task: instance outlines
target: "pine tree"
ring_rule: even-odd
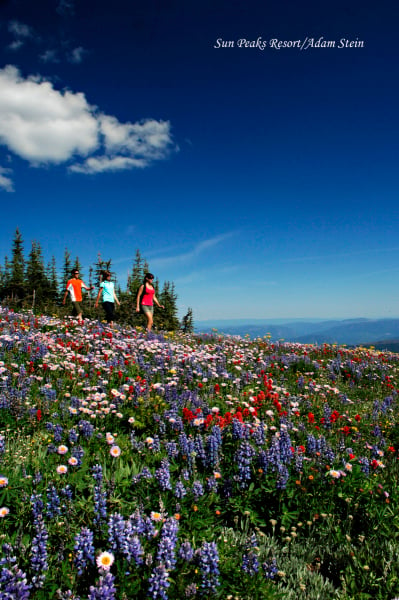
[[[65,249],[64,256],[64,262],[62,276],[62,292],[65,292],[66,287],[68,282],[71,277],[72,266],[71,261],[71,256],[69,251],[66,247]]]
[[[157,315],[158,327],[168,330],[175,330],[179,328],[179,322],[177,316],[177,295],[175,291],[174,283],[166,281],[160,294],[159,295],[159,303],[165,306],[161,313]]]
[[[25,262],[23,252],[23,243],[21,235],[17,227],[13,241],[12,252],[11,269],[9,285],[9,294],[14,299],[22,299],[25,294]]]
[[[32,302],[32,306],[40,306],[47,302],[48,302],[49,284],[46,274],[40,243],[34,240],[32,243],[31,249],[26,266],[26,288]]]
[[[143,283],[144,275],[144,262],[141,256],[139,249],[136,250],[135,259],[133,265],[132,275],[128,279],[127,288],[131,295],[136,299],[137,294],[138,290]]]
[[[182,329],[184,333],[191,333],[194,331],[194,327],[193,312],[191,307],[188,307],[187,313],[183,316],[181,325],[181,329]]]
[[[49,283],[49,290],[48,297],[53,303],[57,303],[59,299],[58,280],[56,268],[56,264],[55,257],[53,256],[47,268],[47,272],[46,276]]]

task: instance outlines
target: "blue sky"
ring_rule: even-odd
[[[197,3],[180,0],[161,1],[43,0],[38,4],[23,0],[0,1],[0,193],[1,211],[0,262],[9,254],[16,226],[21,230],[27,256],[32,240],[40,241],[47,261],[54,255],[61,270],[65,246],[82,261],[84,274],[100,253],[105,260],[110,258],[123,288],[138,247],[160,281],[175,281],[180,315],[191,305],[196,320],[229,318],[399,317],[398,156],[398,6],[390,1],[323,2],[208,0]],[[277,41],[293,46],[277,49]]]

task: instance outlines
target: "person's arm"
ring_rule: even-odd
[[[120,305],[120,303],[118,299],[114,288],[113,292],[113,296],[115,301],[118,305],[119,307]]]
[[[67,285],[67,287],[65,291],[64,297],[62,303],[64,305],[66,301],[66,298],[68,294],[69,290],[69,285]]]
[[[86,289],[86,290],[90,291],[95,288],[93,287],[95,286],[88,287],[82,280],[82,288]]]
[[[138,291],[138,292],[136,300],[136,312],[140,312],[140,298],[143,291],[144,285],[141,285]]]
[[[153,300],[158,307],[164,309],[164,305],[161,305],[155,295],[154,293]]]
[[[102,293],[103,288],[101,287],[100,287],[98,292],[95,304],[95,308],[99,307],[98,306],[99,300]]]

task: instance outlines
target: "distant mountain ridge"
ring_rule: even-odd
[[[282,340],[307,344],[312,343],[344,344],[349,345],[373,345],[377,342],[382,345],[386,341],[399,342],[399,318],[385,318],[379,319],[357,318],[355,319],[308,320],[302,319],[254,320],[245,322],[244,320],[206,321],[196,323],[196,331],[209,332],[215,329],[224,334],[244,336],[248,335],[252,338],[270,335],[272,341]]]

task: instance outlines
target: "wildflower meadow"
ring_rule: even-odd
[[[399,421],[398,417],[399,355],[377,351],[372,348],[304,345],[273,341],[267,336],[256,340],[212,334],[157,333],[148,335],[133,328],[107,328],[103,323],[17,313],[1,308],[0,317],[0,598],[6,600],[100,600],[211,598],[236,599],[392,599],[399,594]]]

